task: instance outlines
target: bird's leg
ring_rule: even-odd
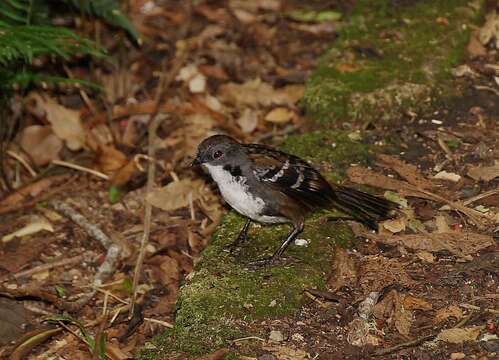
[[[299,222],[295,224],[291,232],[287,235],[273,255],[269,258],[258,260],[250,263],[250,265],[255,266],[267,266],[272,265],[275,261],[279,259],[284,252],[292,241],[303,231],[304,225],[303,219],[299,221]]]
[[[251,219],[249,218],[248,217],[243,227],[235,240],[226,247],[232,252],[236,247],[237,247],[241,244],[247,241],[248,230],[251,223]]]

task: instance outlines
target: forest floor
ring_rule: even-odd
[[[257,1],[164,2],[162,7],[130,0],[129,17],[146,40],[139,49],[107,27],[99,36],[114,61],[94,63],[68,63],[66,73],[100,83],[106,92],[61,88],[34,91],[13,98],[11,115],[18,125],[4,158],[0,212],[0,358],[14,355],[34,359],[55,358],[76,359],[99,358],[98,343],[110,359],[142,358],[147,359],[365,359],[369,358],[426,359],[493,359],[499,352],[499,126],[499,16],[493,7],[476,2],[418,1],[314,1],[305,6],[299,1],[265,0]],[[225,206],[211,180],[189,165],[202,138],[222,131],[246,142],[257,142],[279,147],[307,160],[333,181],[382,195],[400,204],[399,216],[381,224],[377,234],[328,210],[310,215],[300,242],[289,249],[286,264],[258,270],[247,268],[246,261],[271,253],[288,227],[252,226],[249,243],[237,258],[223,250],[245,221]],[[129,321],[135,266],[142,238],[148,238],[133,316]],[[158,123],[157,139],[149,132]],[[151,162],[156,172],[146,172]]]

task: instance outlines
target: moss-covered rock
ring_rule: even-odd
[[[452,94],[450,71],[461,59],[469,36],[470,25],[478,19],[477,7],[472,8],[467,0],[390,1],[382,0],[359,0],[349,20],[340,31],[338,40],[330,51],[324,55],[317,69],[309,80],[306,90],[304,100],[305,107],[312,118],[323,124],[340,120],[387,121],[397,116],[402,108],[405,111],[418,111],[430,105],[435,98]],[[413,5],[402,5],[408,3]]]

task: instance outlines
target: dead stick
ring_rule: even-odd
[[[115,271],[121,251],[121,246],[118,244],[113,242],[101,229],[94,224],[90,223],[85,217],[70,206],[62,201],[53,200],[48,203],[51,207],[60,212],[85,230],[89,236],[99,241],[107,251],[104,262],[99,267],[94,277],[93,284],[94,289],[102,285]],[[96,293],[96,290],[92,290],[73,304],[72,309],[75,311],[88,303]]]
[[[373,355],[378,356],[386,355],[404,348],[415,346],[420,344],[425,341],[430,340],[437,336],[436,334],[429,334],[431,335],[426,335],[411,341],[399,344],[392,347],[375,351]]]
[[[78,263],[90,254],[90,251],[80,255],[75,256],[71,258],[64,259],[50,263],[43,264],[30,269],[25,270],[14,274],[5,276],[0,278],[0,282],[12,279],[17,279],[23,277],[29,276],[33,274],[49,270],[58,267],[60,267]]]
[[[177,50],[180,52],[173,66],[166,75],[163,69],[163,77],[156,95],[154,112],[152,113],[148,132],[148,154],[150,161],[148,165],[148,173],[146,189],[146,194],[151,193],[154,185],[155,167],[155,153],[156,131],[163,118],[157,117],[161,103],[166,91],[174,80],[178,72],[183,65],[187,56],[187,45],[185,44]],[[138,285],[145,254],[145,250],[149,239],[151,223],[152,206],[149,202],[145,201],[144,231],[141,239],[141,243],[139,253],[134,271],[131,302],[130,300],[129,319],[132,318],[136,301]]]

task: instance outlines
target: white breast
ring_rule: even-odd
[[[285,222],[286,219],[278,217],[274,217],[262,215],[262,212],[265,207],[264,200],[249,193],[246,180],[241,177],[233,177],[228,171],[224,170],[222,166],[215,166],[207,164],[202,164],[208,171],[213,179],[217,184],[223,197],[227,203],[239,213],[256,221],[267,223],[272,223]]]

